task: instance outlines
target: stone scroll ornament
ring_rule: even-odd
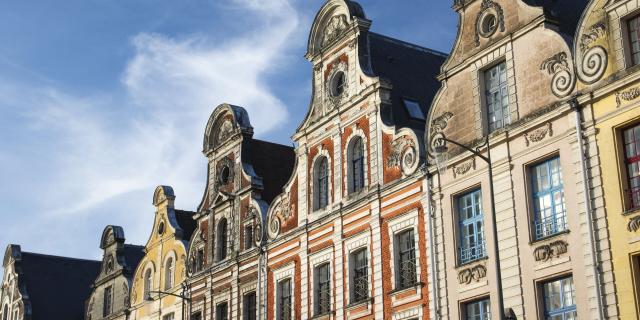
[[[552,93],[556,96],[560,98],[568,96],[574,88],[575,78],[567,59],[567,52],[560,52],[543,61],[540,67],[540,70],[546,70],[551,76],[552,74],[551,87]]]
[[[479,281],[486,276],[486,267],[482,265],[478,265],[463,269],[458,272],[458,279],[460,284],[469,284],[474,281],[478,282]]]
[[[415,165],[417,161],[417,153],[416,144],[412,138],[405,136],[401,136],[403,137],[398,138],[392,142],[392,149],[387,159],[387,163],[388,167],[400,167],[402,171],[405,175],[409,175],[415,171]]]
[[[534,250],[534,257],[536,261],[540,261],[545,262],[557,257],[568,252],[568,243],[562,240],[558,240],[538,247]]]
[[[289,219],[291,215],[292,210],[290,202],[290,193],[285,193],[278,204],[275,208],[271,213],[269,217],[268,226],[268,233],[270,238],[274,239],[280,234],[281,228],[285,221]]]
[[[597,23],[586,29],[580,38],[580,48],[582,53],[579,57],[577,68],[578,77],[586,84],[592,84],[601,79],[607,69],[608,59],[608,54],[604,47],[598,45],[594,45],[595,42],[606,34],[606,25],[603,21]]]

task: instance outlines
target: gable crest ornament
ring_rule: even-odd
[[[482,0],[480,11],[477,16],[475,25],[476,27],[475,43],[476,47],[480,45],[480,37],[485,38],[490,38],[499,28],[500,32],[505,32],[504,19],[504,12],[500,5],[491,0]]]
[[[341,36],[348,27],[347,21],[347,17],[344,15],[337,15],[332,17],[324,28],[321,43],[321,47],[324,47],[331,43]]]
[[[607,69],[608,61],[608,54],[604,47],[598,45],[594,45],[595,42],[606,34],[606,25],[604,21],[601,21],[587,28],[581,36],[579,46],[582,52],[579,56],[580,60],[577,64],[578,76],[580,80],[587,84],[592,84],[601,79]]]

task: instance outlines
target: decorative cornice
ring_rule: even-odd
[[[534,250],[534,255],[535,261],[541,262],[539,261],[545,262],[557,257],[568,252],[568,245],[569,245],[566,241],[562,240],[558,240],[552,242],[548,244],[542,245],[538,247]]]

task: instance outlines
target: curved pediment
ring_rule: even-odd
[[[308,41],[307,58],[313,57],[323,49],[334,43],[350,29],[356,19],[366,19],[364,11],[360,5],[354,1],[344,0],[329,0],[323,6],[316,15],[311,30]]]
[[[115,243],[124,243],[125,239],[124,232],[122,227],[118,226],[108,225],[104,230],[101,238],[100,247],[101,249],[105,249]]]
[[[7,266],[11,261],[11,260],[16,261],[20,261],[21,259],[21,249],[20,245],[11,244],[7,246],[4,257],[3,262],[3,267],[6,268]]]
[[[215,109],[210,117],[206,127],[203,145],[203,153],[207,154],[210,151],[216,148],[238,134],[242,134],[253,135],[253,128],[251,125],[247,111],[243,107],[226,104],[222,104],[215,108]]]

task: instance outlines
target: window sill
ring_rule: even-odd
[[[388,293],[391,294],[398,294],[407,291],[412,290],[416,290],[423,287],[425,284],[422,282],[417,282],[412,285],[405,287],[395,289]]]
[[[624,216],[629,216],[633,215],[637,213],[640,213],[640,207],[637,208],[627,209],[621,214]]]
[[[335,311],[329,311],[324,313],[315,315],[310,318],[313,319],[327,319],[331,317],[329,316],[335,315]]]
[[[570,233],[570,231],[571,230],[567,229],[560,232],[554,234],[539,238],[534,240],[529,243],[530,245],[534,245],[548,240],[551,239],[565,235]]]
[[[490,258],[486,255],[485,256],[468,261],[464,263],[460,263],[455,267],[457,268],[461,268],[466,267],[470,265],[484,261],[486,261]]]
[[[348,305],[345,307],[348,309],[354,308],[362,306],[368,306],[368,305],[373,303],[373,299],[372,298],[368,298],[360,301],[352,302]]]

